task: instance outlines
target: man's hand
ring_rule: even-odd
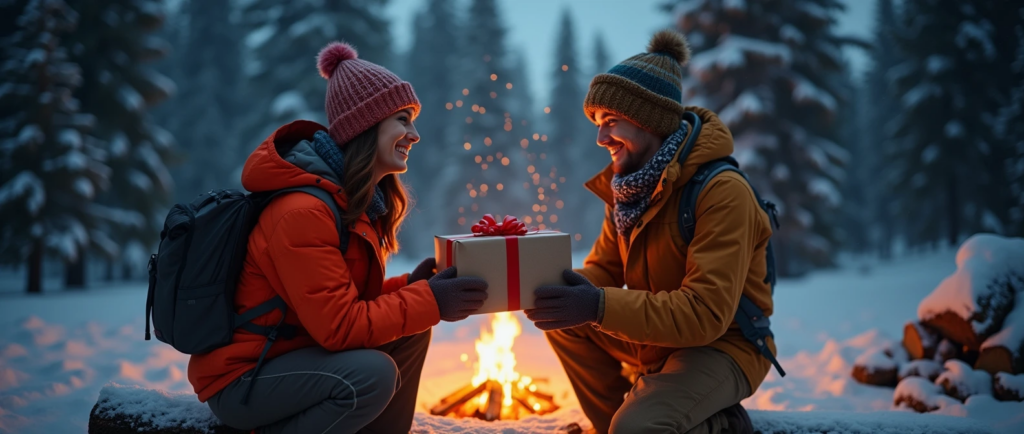
[[[417,281],[422,280],[429,279],[435,275],[436,262],[435,258],[431,257],[422,261],[409,275],[407,284],[411,284]]]
[[[535,292],[536,298],[534,309],[525,310],[526,317],[534,322],[539,329],[547,331],[574,327],[585,324],[596,322],[599,316],[598,310],[601,300],[604,296],[603,290],[594,286],[583,276],[570,270],[565,270],[562,277],[570,286],[546,286],[538,288]]]

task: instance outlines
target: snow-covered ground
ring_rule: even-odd
[[[18,291],[24,281],[8,272],[0,280],[0,391],[0,433],[85,433],[88,415],[103,385],[113,382],[177,392],[192,392],[185,376],[187,357],[156,341],[143,341],[145,287],[139,283],[90,288],[84,291],[53,291],[42,296],[25,296]],[[784,379],[772,372],[756,394],[743,403],[750,410],[811,410],[815,413],[793,416],[804,421],[842,420],[844,412],[887,411],[871,418],[877,422],[911,420],[921,428],[921,419],[907,419],[904,412],[891,413],[893,389],[860,385],[850,378],[853,362],[865,350],[887,340],[899,340],[904,322],[915,318],[919,302],[956,268],[953,249],[881,263],[871,260],[848,260],[841,269],[815,273],[805,278],[779,281],[776,291],[776,312],[772,319],[782,363],[788,374]],[[477,421],[456,421],[429,416],[426,412],[430,405],[470,380],[475,355],[473,342],[490,317],[481,316],[459,323],[444,323],[435,328],[421,386],[414,432],[549,432],[570,422],[589,425],[579,409],[566,378],[542,334],[519,314],[524,329],[514,348],[520,373],[542,380],[541,387],[554,394],[562,409],[552,415],[525,421],[490,424]],[[969,418],[980,431],[1024,432],[1024,403],[1006,403],[980,399],[942,409],[945,414]],[[409,269],[416,263],[398,260],[388,267],[394,273]],[[941,425],[951,420],[928,414],[932,425]],[[753,412],[753,419],[768,421],[769,412]]]

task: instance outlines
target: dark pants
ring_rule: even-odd
[[[214,414],[227,425],[243,430],[256,429],[261,433],[391,433],[408,432],[411,428],[420,377],[431,334],[429,330],[422,333],[402,338],[377,348],[330,352],[320,347],[310,347],[287,353],[265,362],[252,388],[247,405],[243,406],[241,400],[250,380],[243,376],[212,397],[208,403]]]
[[[736,432],[724,410],[752,394],[746,376],[730,356],[712,347],[671,348],[627,342],[606,334],[589,325],[545,333],[564,368],[583,410],[599,433],[723,433]],[[641,374],[634,384],[623,375],[623,362]]]

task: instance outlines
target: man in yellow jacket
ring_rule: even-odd
[[[667,30],[654,35],[647,52],[633,56],[593,79],[584,103],[585,114],[598,126],[597,144],[610,151],[612,163],[585,185],[606,203],[603,229],[581,269],[565,271],[567,285],[538,288],[535,309],[526,311],[528,318],[543,330],[566,371],[584,411],[599,433],[709,432],[751,432],[750,420],[738,402],[752,394],[765,378],[772,364],[743,334],[735,319],[742,295],[768,316],[773,309],[766,251],[772,233],[769,218],[742,174],[729,170],[711,178],[696,199],[694,237],[687,245],[679,226],[680,192],[702,164],[728,156],[734,151],[730,130],[711,110],[680,105],[682,71],[690,52],[682,35]],[[694,111],[703,125],[688,156],[679,161],[684,142],[695,127],[683,121],[685,111]],[[765,353],[775,354],[774,340],[764,337]]]

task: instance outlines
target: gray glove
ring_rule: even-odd
[[[435,275],[436,262],[435,258],[431,257],[424,260],[409,274],[407,284],[411,284],[420,280],[429,279]]]
[[[570,270],[565,270],[562,277],[570,286],[546,286],[538,288],[535,292],[536,300],[534,309],[525,310],[527,318],[534,322],[539,329],[547,331],[574,327],[589,323],[597,322],[599,315],[599,307],[604,296],[603,290],[596,287],[583,276]]]
[[[487,282],[482,279],[473,277],[455,277],[457,272],[456,267],[449,267],[430,278],[428,282],[437,303],[441,319],[450,322],[462,320],[481,308],[487,297]]]

